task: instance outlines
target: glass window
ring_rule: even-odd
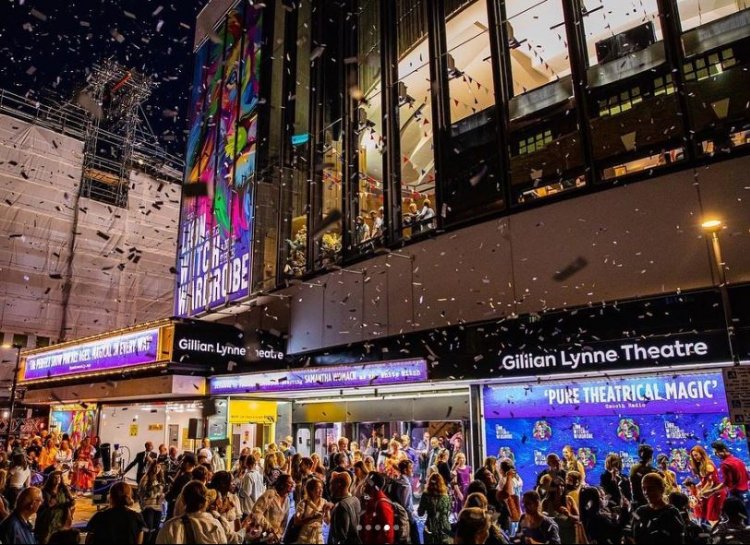
[[[677,4],[679,12],[682,30],[685,31],[695,28],[742,10],[750,8],[750,0],[678,0]]]
[[[562,0],[507,0],[504,25],[507,33],[514,96],[509,105],[510,125],[511,185],[515,202],[525,202],[553,195],[585,185],[585,169],[573,91]]]
[[[570,68],[563,10],[561,0],[506,0],[506,29],[508,36],[514,95],[519,95],[550,83],[570,74]]]
[[[435,185],[433,123],[431,103],[431,81],[429,65],[429,46],[427,37],[426,0],[397,0],[398,69],[399,121],[403,235],[407,238],[435,228]]]
[[[24,348],[28,346],[28,335],[22,334],[13,334],[13,338],[12,342],[13,346],[19,346],[19,345]]]
[[[354,213],[352,244],[355,252],[369,251],[384,243],[385,227],[385,208],[383,186],[383,157],[385,146],[383,129],[380,33],[380,0],[360,0],[359,5],[357,28],[357,53],[356,84],[350,87],[349,94],[357,111],[355,131],[358,143],[358,168],[359,178],[358,193],[355,197],[352,209]]]
[[[37,348],[46,347],[50,346],[50,339],[49,337],[45,337],[37,336],[36,339],[36,346]]]
[[[294,74],[295,81],[294,94],[287,99],[287,106],[294,109],[294,120],[291,139],[291,170],[289,168],[285,194],[283,224],[285,243],[282,248],[285,276],[294,277],[303,275],[307,269],[308,209],[308,191],[311,168],[309,162],[310,144],[310,116],[311,66],[310,60],[311,46],[311,23],[312,9],[311,0],[301,0],[297,5],[296,70]],[[286,179],[287,172],[282,174]]]
[[[616,60],[645,49],[650,45],[662,40],[662,36],[656,0],[584,0],[583,16],[589,66]]]

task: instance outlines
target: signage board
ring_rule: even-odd
[[[428,381],[427,365],[425,359],[414,359],[349,366],[337,366],[264,373],[215,377],[210,380],[211,395],[239,393],[287,392],[291,391],[367,387]]]
[[[159,328],[145,330],[112,336],[63,348],[50,350],[30,355],[25,358],[23,380],[35,380],[119,369],[158,362],[159,336]]]
[[[534,376],[566,373],[595,372],[606,372],[610,370],[646,368],[656,366],[665,366],[729,361],[730,357],[725,335],[716,335],[710,333],[699,335],[678,335],[663,337],[629,339],[618,341],[605,341],[580,345],[570,345],[545,349],[518,351],[512,350],[500,351],[497,363],[497,376]]]
[[[724,369],[723,374],[725,386],[728,409],[731,419],[734,424],[746,424],[750,423],[750,366],[733,366]]]
[[[667,455],[669,468],[677,474],[677,483],[690,476],[689,453],[694,446],[701,445],[709,450],[712,441],[721,440],[746,464],[750,463],[745,426],[732,424],[728,415],[722,373],[718,371],[707,373],[627,377],[544,383],[531,382],[512,386],[485,386],[482,391],[486,455],[512,459],[524,483],[533,488],[541,471],[546,468],[547,453],[560,453],[568,445],[584,467],[588,482],[597,482],[600,474],[605,472],[605,460],[610,453],[617,453],[623,461],[623,474],[629,474],[630,468],[637,460],[638,447],[645,442],[657,452]]]
[[[194,322],[175,323],[172,356],[172,361],[178,364],[196,364],[213,366],[215,373],[237,371],[237,366],[245,362],[256,362],[262,360],[281,363],[285,360],[285,353],[278,349],[278,343],[272,347],[265,339],[261,342],[261,335],[254,332],[247,334],[241,329],[230,325],[193,321]]]

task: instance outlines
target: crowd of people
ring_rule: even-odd
[[[609,454],[603,474],[589,475],[571,447],[547,455],[547,466],[533,483],[523,483],[511,459],[490,457],[476,470],[468,465],[462,436],[432,437],[427,432],[414,448],[408,435],[381,437],[376,433],[361,445],[342,437],[328,445],[325,456],[296,453],[291,437],[262,449],[245,447],[232,465],[206,439],[197,451],[179,454],[177,449],[146,443],[124,472],[136,467],[136,483],[119,480],[109,488],[109,508],[95,513],[86,526],[86,544],[280,543],[335,544],[532,543],[613,544],[632,543],[750,543],[748,477],[746,466],[721,442],[712,443],[713,457],[700,445],[689,452],[693,478],[679,484],[662,455],[655,457],[652,447],[640,444],[637,461],[626,475],[619,455]],[[77,498],[87,490],[89,475],[80,471],[98,467],[96,441],[82,440],[74,452],[59,459],[56,452],[66,439],[50,436],[12,442],[2,455],[0,543],[9,544],[78,543],[81,534],[71,526]]]

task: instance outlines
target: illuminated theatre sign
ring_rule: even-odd
[[[428,380],[427,365],[424,359],[374,363],[351,366],[337,366],[243,375],[217,377],[211,378],[210,389],[212,395],[243,393],[284,392],[303,390],[369,387],[385,385],[421,382]]]
[[[499,372],[503,375],[527,375],[556,374],[574,371],[606,371],[610,369],[617,369],[702,363],[722,362],[730,359],[726,338],[717,334],[705,334],[643,340],[609,341],[585,345],[524,352],[500,353],[499,362]]]
[[[156,362],[159,346],[159,328],[145,330],[117,335],[30,355],[26,357],[22,377],[26,381],[100,372],[132,367]]]

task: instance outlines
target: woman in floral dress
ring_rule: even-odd
[[[93,460],[94,456],[94,450],[90,443],[90,439],[85,436],[75,454],[74,468],[71,485],[74,490],[85,493],[92,490],[96,473]]]
[[[424,531],[424,544],[430,544],[448,543],[451,536],[451,525],[449,519],[451,511],[451,502],[445,481],[441,475],[436,472],[431,475],[428,480],[425,493],[421,496],[418,511],[419,516],[427,515]]]

